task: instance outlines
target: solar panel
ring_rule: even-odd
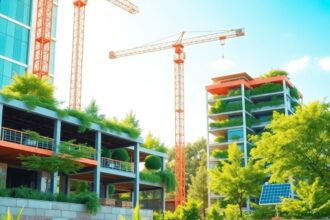
[[[265,184],[263,185],[261,195],[259,200],[259,204],[262,205],[267,205],[280,204],[281,202],[281,198],[291,198],[292,196],[291,185],[288,183],[284,183],[282,184]]]

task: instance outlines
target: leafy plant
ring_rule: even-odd
[[[161,167],[161,158],[157,156],[153,155],[148,155],[145,159],[145,167],[150,170],[159,170]]]
[[[108,184],[108,194],[110,198],[113,194],[114,194],[116,189],[115,187],[116,186],[112,184]]]
[[[103,147],[101,149],[101,157],[110,158],[111,158],[112,154],[112,151],[110,149]]]
[[[241,214],[240,210],[239,205],[228,204],[224,211],[225,217],[225,219],[232,220],[236,220],[241,219],[243,218],[243,214]]]
[[[209,123],[211,124],[209,126],[212,128],[222,128],[226,127],[241,126],[243,124],[243,120],[242,117],[238,117],[240,118],[235,118],[223,120],[221,121]]]
[[[290,88],[290,96],[298,100],[300,99],[300,96],[297,88]]]
[[[215,150],[213,151],[212,152],[212,157],[216,158],[225,159],[223,158],[228,158],[228,152],[225,150]]]
[[[116,160],[128,162],[130,159],[128,152],[126,149],[120,148],[121,149],[117,149],[113,150],[112,155],[112,159],[115,159]]]
[[[200,218],[200,211],[201,203],[193,200],[188,200],[188,201],[183,208],[183,220],[199,220]]]
[[[258,109],[264,107],[269,107],[276,106],[284,104],[284,103],[283,99],[274,97],[272,97],[272,99],[268,101],[259,102],[253,105],[253,109]]]
[[[283,70],[277,69],[273,69],[271,70],[266,73],[262,75],[261,74],[261,78],[266,78],[278,76],[287,76],[289,75],[288,72],[287,72]]]
[[[214,105],[210,108],[209,113],[211,114],[215,114],[220,113],[233,111],[242,110],[242,102],[240,101],[225,101],[217,100]]]
[[[20,209],[16,217],[14,217],[11,213],[9,208],[8,207],[6,214],[4,216],[0,216],[0,219],[3,220],[20,220],[22,216],[23,210],[23,208]]]
[[[150,131],[147,135],[143,144],[143,147],[165,153],[167,152],[167,147],[162,143],[158,137],[153,136],[151,132]]]
[[[88,211],[92,214],[96,214],[98,210],[100,207],[100,203],[98,198],[96,194],[95,193],[87,192],[81,192],[77,193],[74,193],[72,196],[73,201],[76,201],[74,202],[85,204],[86,207]]]
[[[220,143],[225,142],[227,141],[225,137],[222,135],[219,136],[214,139],[214,142]]]
[[[167,192],[172,192],[175,190],[176,184],[175,176],[173,172],[169,170],[164,170],[166,171],[159,171],[155,172],[145,171],[140,172],[140,179],[148,182],[161,184],[163,183],[165,187]]]
[[[265,84],[264,84],[260,86],[253,88],[250,93],[252,95],[257,95],[269,93],[278,92],[283,90],[283,88],[281,84],[271,83],[267,83]]]
[[[253,219],[272,219],[272,217],[276,216],[275,207],[274,205],[261,206],[251,202],[250,204],[252,209],[251,214],[248,216],[251,217]]]

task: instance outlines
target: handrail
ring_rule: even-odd
[[[101,167],[109,168],[113,169],[120,170],[128,172],[134,172],[134,163],[127,162],[123,161],[116,160],[103,157],[101,157]]]
[[[9,128],[3,127],[2,126],[1,133],[1,140],[6,141],[12,142],[16,143],[33,147],[41,148],[42,149],[53,150],[53,139],[48,137],[42,136],[42,140],[34,140],[25,132]]]

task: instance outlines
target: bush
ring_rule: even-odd
[[[295,88],[291,88],[290,91],[290,96],[298,100],[299,99],[300,99],[299,93],[297,89]]]
[[[237,205],[228,204],[224,211],[225,215],[225,219],[232,220],[236,220],[241,219],[240,215],[239,206]]]
[[[161,167],[161,158],[157,156],[153,155],[148,155],[145,160],[145,167],[150,170],[159,170]]]
[[[242,102],[240,101],[230,102],[226,102],[228,101],[221,102],[221,100],[217,100],[215,104],[211,107],[209,112],[210,114],[214,114],[226,112],[242,110]]]
[[[83,192],[79,193],[76,193],[72,195],[72,200],[75,202],[85,204],[87,210],[92,214],[96,214],[100,206],[99,200],[96,194],[95,193],[87,192]]]
[[[176,185],[176,181],[175,176],[173,172],[168,170],[163,171],[153,172],[148,171],[144,171],[140,172],[140,179],[148,182],[161,184],[163,183],[166,189],[166,192],[173,192],[175,189]]]
[[[163,214],[160,212],[155,212],[154,210],[153,215],[153,220],[163,220]]]
[[[220,143],[225,142],[227,141],[225,137],[221,135],[217,137],[214,139],[214,142]]]
[[[208,209],[206,217],[206,220],[224,220],[223,212],[221,210],[220,204],[218,201],[217,203],[210,205],[212,206]]]
[[[122,161],[128,162],[130,159],[128,152],[126,149],[121,149],[123,148],[119,149],[113,150],[112,155],[112,159]]]
[[[221,159],[228,158],[228,152],[225,150],[216,150],[212,152],[212,156],[215,158],[219,158]]]
[[[196,201],[190,200],[188,200],[188,201],[185,205],[183,209],[183,220],[199,220],[200,218],[200,213],[201,203]]]
[[[112,154],[112,151],[110,149],[103,147],[102,146],[101,152],[101,156],[107,158],[111,158]]]
[[[251,217],[253,219],[270,219],[275,216],[276,216],[275,207],[274,205],[266,206],[261,206],[254,203],[251,203],[251,206],[252,210],[249,217]]]
[[[236,118],[224,120],[216,122],[214,122],[210,123],[210,127],[213,128],[222,128],[226,127],[241,126],[243,124],[243,120],[241,116],[240,118]]]
[[[271,70],[266,73],[262,75],[261,74],[261,78],[265,78],[277,76],[287,76],[289,75],[288,72],[287,72],[283,70],[277,69],[273,69]]]
[[[256,95],[269,93],[282,91],[283,89],[282,85],[281,84],[271,83],[268,83],[264,84],[251,90],[250,94],[252,95]]]
[[[111,184],[109,184],[108,187],[108,195],[111,196],[115,193],[116,187],[115,189],[115,185]]]
[[[283,99],[274,97],[269,101],[265,101],[256,103],[253,107],[253,109],[256,109],[268,106],[276,106],[284,104],[284,103]]]

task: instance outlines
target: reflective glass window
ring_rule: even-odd
[[[27,25],[30,25],[31,11],[31,0],[0,0],[0,13],[11,18]]]

